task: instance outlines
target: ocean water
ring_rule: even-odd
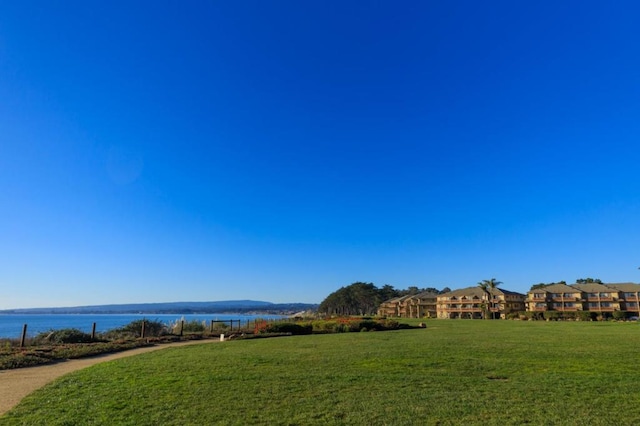
[[[98,333],[121,327],[137,320],[145,319],[162,322],[166,324],[175,323],[184,318],[185,321],[204,321],[208,326],[212,320],[216,321],[240,320],[242,325],[260,319],[278,319],[283,317],[276,315],[245,315],[189,314],[182,315],[178,314],[31,314],[27,315],[15,314],[0,314],[0,338],[20,338],[24,324],[27,324],[27,337],[33,337],[42,332],[68,328],[75,328],[87,333],[91,333],[93,324],[96,323],[96,329]]]

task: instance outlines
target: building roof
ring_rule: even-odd
[[[572,293],[578,291],[582,291],[571,286],[564,284],[552,284],[547,286],[534,289],[529,291],[529,293],[540,292],[563,293],[567,292]]]
[[[453,297],[460,298],[464,296],[468,298],[474,298],[482,299],[486,293],[478,286],[474,286],[461,289],[454,290],[450,292],[439,295],[437,297],[446,297],[451,298]],[[524,297],[526,295],[500,288],[488,289],[488,291],[493,295],[515,295]]]
[[[409,295],[404,295],[406,296],[401,296],[390,299],[383,302],[382,302],[383,304],[394,303],[398,303],[403,301],[413,296]]]
[[[417,298],[435,298],[439,295],[437,293],[430,291],[425,291],[423,292],[422,292],[412,296],[412,297]]]
[[[450,298],[455,296],[456,298],[465,296],[469,298],[473,298],[474,296],[480,299],[484,296],[484,292],[478,287],[469,287],[461,289],[458,289],[439,295],[439,297],[446,297]]]
[[[610,284],[605,284],[609,287],[611,287],[617,290],[625,292],[640,292],[640,284],[632,283],[612,283]]]
[[[561,284],[553,284],[531,290],[527,293],[543,292],[560,293],[569,293],[578,291],[590,293],[618,291],[629,292],[640,292],[640,284],[632,283],[576,283],[571,285]]]
[[[582,284],[572,284],[571,287],[575,288],[581,291],[586,292],[594,293],[599,292],[610,292],[615,289],[607,285],[599,283],[586,283]]]

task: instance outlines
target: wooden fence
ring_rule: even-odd
[[[243,321],[239,319],[219,320],[210,320],[203,333],[207,331],[212,335],[217,327],[215,325],[223,325],[228,328],[223,329],[230,332],[244,330],[254,330],[259,323],[282,321],[286,321],[288,318],[274,319],[264,319],[256,318],[256,319],[244,321],[244,328],[242,325]],[[20,347],[24,347],[27,339],[28,324],[25,323],[22,328],[20,340]],[[139,337],[143,338],[147,337],[147,330],[148,320],[142,320]],[[178,332],[173,334],[184,336],[184,330],[187,320],[181,319],[177,325],[179,325]],[[91,339],[95,341],[97,333],[96,335],[97,322],[92,323]]]

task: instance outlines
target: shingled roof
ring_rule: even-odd
[[[460,289],[454,290],[450,292],[439,295],[438,297],[450,297],[448,298],[457,297],[455,298],[466,296],[467,298],[471,297],[472,298],[476,297],[481,300],[484,297],[485,293],[481,288],[476,286]],[[523,294],[499,288],[487,289],[493,295],[514,295],[525,296]]]

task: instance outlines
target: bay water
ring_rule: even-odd
[[[96,323],[96,333],[104,332],[118,328],[137,320],[146,319],[150,321],[157,321],[167,324],[174,324],[183,319],[187,322],[193,321],[204,322],[208,328],[211,321],[241,321],[241,325],[260,319],[279,319],[284,317],[279,315],[251,315],[229,314],[105,314],[0,314],[0,338],[9,338],[13,339],[20,338],[24,324],[27,324],[27,337],[33,337],[40,333],[55,330],[70,328],[78,329],[86,333],[91,333],[93,324]]]

